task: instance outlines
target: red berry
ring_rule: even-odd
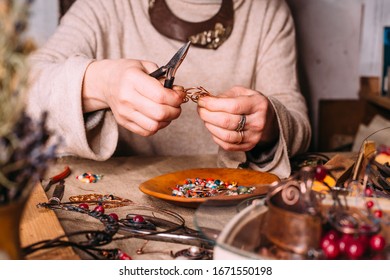
[[[380,210],[375,210],[374,212],[374,216],[378,218],[382,218],[383,214],[384,213]]]
[[[366,207],[370,209],[371,208],[374,206],[374,202],[370,200],[371,201],[367,201],[366,203]]]
[[[339,253],[339,249],[338,242],[335,242],[337,241],[326,238],[324,238],[322,243],[321,246],[322,249],[327,259],[334,259],[338,257]]]
[[[331,240],[329,238],[323,237],[320,242],[320,246],[322,250],[323,248],[323,250],[330,244]]]
[[[362,234],[358,236],[357,239],[363,246],[364,251],[366,251],[366,248],[367,250],[369,244],[370,236],[366,234]]]
[[[85,203],[81,203],[80,205],[79,203],[79,208],[86,210],[89,210],[89,205]]]
[[[353,260],[355,259],[359,259],[364,254],[365,250],[364,245],[361,240],[357,239],[352,239],[347,245],[345,249],[345,252],[349,259]]]
[[[338,242],[339,248],[340,253],[345,253],[346,248],[351,240],[353,239],[353,236],[349,234],[344,234],[340,239]]]
[[[332,229],[328,231],[324,236],[324,238],[328,238],[328,239],[337,241],[339,238],[339,234],[336,230]]]
[[[116,221],[120,220],[119,219],[118,215],[115,213],[110,213],[109,216],[110,216]]]
[[[318,165],[315,170],[315,179],[321,182],[324,180],[327,174],[327,169],[322,165]]]
[[[101,205],[99,205],[95,207],[93,211],[98,212],[102,214],[104,214],[105,211],[103,206]]]
[[[137,215],[133,217],[133,222],[138,223],[143,223],[145,222],[144,217],[140,215]]]
[[[371,188],[367,187],[365,190],[365,196],[368,197],[372,197],[373,193],[373,190]]]
[[[386,245],[386,243],[385,239],[382,235],[378,234],[371,237],[369,242],[370,246],[370,248],[374,251],[380,251],[384,249]]]

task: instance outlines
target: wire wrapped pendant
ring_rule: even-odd
[[[184,98],[183,103],[187,103],[190,99],[191,100],[195,103],[198,103],[199,98],[205,96],[212,96],[212,94],[204,88],[201,86],[197,86],[199,87],[193,87],[184,89],[185,94],[186,92],[186,97]]]

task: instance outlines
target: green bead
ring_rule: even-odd
[[[239,194],[243,194],[248,193],[248,188],[243,186],[241,186],[237,188],[237,191]]]

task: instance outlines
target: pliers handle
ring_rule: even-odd
[[[167,64],[159,68],[153,72],[149,74],[151,76],[157,79],[158,79],[165,76],[166,78],[164,82],[164,87],[167,88],[172,88],[173,86],[175,75],[177,70],[186,56],[188,52],[191,42],[188,42],[182,46],[171,59]]]

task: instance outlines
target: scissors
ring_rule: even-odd
[[[186,56],[188,52],[191,42],[189,41],[180,48],[167,64],[159,68],[155,71],[149,74],[151,76],[157,79],[158,79],[165,76],[164,87],[167,88],[172,88],[176,72],[179,67]]]

